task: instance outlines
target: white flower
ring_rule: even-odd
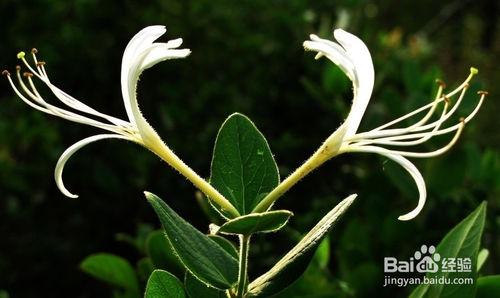
[[[465,124],[473,118],[479,109],[487,93],[479,91],[480,97],[477,107],[465,118],[461,118],[459,122],[445,128],[441,127],[455,112],[460,104],[468,87],[468,83],[477,72],[476,68],[471,68],[470,74],[464,82],[451,92],[443,94],[444,83],[440,83],[436,97],[433,101],[416,110],[388,123],[366,132],[358,133],[357,131],[370,99],[374,83],[374,70],[371,56],[365,44],[357,37],[341,29],[333,31],[337,42],[323,39],[311,34],[310,40],[304,42],[304,49],[318,52],[316,59],[324,56],[340,67],[353,83],[353,100],[351,109],[344,123],[328,138],[319,150],[329,158],[336,155],[349,152],[364,152],[380,154],[400,164],[414,179],[419,192],[419,200],[416,208],[410,212],[399,217],[400,220],[408,220],[414,218],[423,208],[426,198],[426,188],[424,179],[419,171],[406,157],[414,157],[418,158],[431,157],[444,153],[455,144]],[[423,143],[433,137],[453,132],[454,135],[449,143],[440,149],[430,152],[416,152],[386,148],[381,146],[411,146]],[[391,128],[405,119],[427,111],[423,117],[412,125],[402,128]],[[430,121],[437,108],[442,102],[443,108],[437,120]],[[452,96],[459,96],[454,105],[450,108]]]
[[[112,138],[128,140],[141,145],[155,153],[183,175],[208,196],[223,208],[237,216],[238,212],[222,195],[190,168],[170,150],[142,115],[137,100],[136,92],[138,79],[142,72],[160,62],[169,59],[184,58],[190,54],[190,49],[178,49],[182,43],[182,39],[171,40],[165,43],[154,42],[167,31],[164,26],[149,26],[138,32],[130,41],[124,51],[121,68],[121,86],[123,99],[128,121],[101,113],[79,101],[52,84],[47,74],[44,62],[36,60],[37,49],[31,50],[34,66],[25,58],[25,52],[20,52],[18,56],[30,72],[26,72],[21,76],[21,66],[16,66],[16,72],[19,88],[15,84],[8,71],[3,71],[14,91],[28,105],[43,112],[75,122],[89,125],[108,131],[109,133],[95,135],[81,140],[68,148],[60,157],[55,168],[55,177],[56,183],[61,192],[69,197],[76,198],[77,196],[68,191],[64,185],[62,178],[62,172],[67,161],[74,153],[86,145],[99,140]],[[71,109],[61,108],[50,103],[43,99],[34,84],[33,77],[37,78],[46,85],[59,101]]]

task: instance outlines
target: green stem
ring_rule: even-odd
[[[309,173],[332,157],[327,153],[324,146],[322,146],[305,162],[283,181],[266,196],[254,209],[251,213],[258,213],[265,212],[275,201],[289,190],[293,186]]]
[[[204,179],[202,178],[186,164],[158,137],[152,141],[145,143],[145,147],[152,151],[168,164],[175,169],[182,175],[187,178],[190,182],[206,195],[215,203],[234,217],[240,216],[238,211],[226,198]]]
[[[243,298],[246,293],[248,285],[247,282],[248,257],[249,252],[250,240],[251,235],[240,235],[240,242],[239,265],[238,283],[237,292],[237,298]]]

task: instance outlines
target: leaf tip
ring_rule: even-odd
[[[353,203],[352,202],[358,197],[358,194],[352,194],[345,199],[346,203],[349,203],[349,205]]]
[[[143,192],[147,200],[150,201],[155,200],[155,196],[156,197],[153,193],[146,191]]]

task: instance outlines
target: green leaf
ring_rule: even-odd
[[[185,280],[184,285],[185,283],[185,288],[189,298],[225,298],[227,297],[224,291],[211,287],[205,284],[188,272],[186,272]]]
[[[342,201],[326,215],[303,237],[301,241],[267,272],[249,284],[249,297],[255,296],[266,297],[275,294],[286,288],[301,276],[307,268],[314,255],[316,249],[320,243],[332,228],[339,218],[349,207],[353,202],[357,195],[351,195]]]
[[[147,298],[160,298],[164,297],[175,298],[185,298],[186,296],[183,287],[183,285],[179,279],[172,274],[166,271],[162,270],[155,270],[151,275],[148,280],[144,297]]]
[[[477,293],[476,298],[482,298],[497,297],[500,292],[500,275],[490,275],[492,276],[487,276],[481,277],[477,279]]]
[[[237,282],[238,270],[238,261],[213,240],[199,231],[183,219],[176,213],[164,202],[154,194],[145,192],[146,197],[156,212],[161,222],[167,237],[175,252],[187,269],[198,278],[208,284],[220,289],[226,289],[230,288]]]
[[[482,267],[487,259],[489,255],[489,250],[485,248],[483,248],[478,254],[477,269],[478,273]]]
[[[229,220],[218,229],[217,233],[232,234],[238,234],[249,235],[255,233],[265,233],[274,232],[279,230],[286,225],[289,219],[294,214],[287,210],[277,210],[261,213],[254,213],[242,216]]]
[[[325,237],[324,238],[319,245],[314,256],[314,260],[315,260],[319,268],[323,270],[327,268],[330,258],[330,241],[329,236]]]
[[[477,275],[477,266],[478,252],[485,219],[486,207],[486,202],[482,202],[479,207],[450,231],[446,235],[436,248],[436,252],[443,258],[470,258],[472,266],[470,272],[442,272],[439,270],[435,273],[427,273],[426,277],[432,279],[448,279],[452,280],[455,278],[472,278],[475,282]],[[430,297],[460,297],[474,297],[476,290],[476,284],[456,284],[450,283],[448,284],[424,284],[417,287],[410,295],[411,298]]]
[[[137,278],[134,270],[130,263],[125,259],[115,255],[104,253],[97,253],[99,254],[94,254],[87,257],[81,262],[80,267],[82,270],[95,278],[115,286],[136,294],[139,295],[139,287]]]
[[[254,208],[263,198],[265,194],[269,192],[277,186],[279,182],[279,176],[278,169],[268,144],[263,135],[247,117],[241,114],[235,113],[228,117],[219,130],[215,144],[212,161],[210,182],[223,196],[227,198],[236,209],[243,215],[249,214]]]
[[[184,266],[175,253],[173,247],[169,242],[164,232],[160,230],[150,233],[150,234],[146,241],[146,248],[148,256],[150,257],[155,269],[160,269],[167,270],[172,273],[178,277],[182,278],[185,274],[185,270]]]
[[[209,235],[207,236],[218,244],[227,252],[236,259],[240,258],[239,257],[239,255],[238,251],[232,242],[218,235]]]

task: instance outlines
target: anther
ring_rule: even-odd
[[[7,70],[3,70],[2,73],[2,75],[6,76],[10,76],[10,72]]]
[[[464,86],[464,88],[469,88],[469,83],[465,83]]]
[[[464,117],[460,117],[459,120],[463,125],[465,122],[465,118]]]
[[[473,74],[474,75],[478,73],[478,69],[473,67],[471,67],[470,70],[471,74]]]
[[[25,77],[31,77],[34,75],[32,73],[28,72],[24,72],[23,75]]]
[[[37,54],[38,52],[39,51],[35,48],[32,48],[31,53],[33,54]]]
[[[440,79],[437,79],[435,80],[437,84],[441,86],[443,89],[446,88],[446,83]]]
[[[21,70],[21,66],[20,65],[16,65],[16,71],[20,72],[19,71]]]
[[[483,90],[477,92],[478,95],[481,95],[485,96],[489,94],[487,91],[481,91]]]
[[[47,63],[43,61],[38,61],[36,64],[37,67],[42,66],[43,66]]]
[[[444,97],[444,101],[448,104],[452,103],[451,102],[451,101],[450,97],[449,97],[445,95],[442,97]]]
[[[18,59],[23,59],[25,56],[25,52],[22,51],[18,53],[17,56]]]

